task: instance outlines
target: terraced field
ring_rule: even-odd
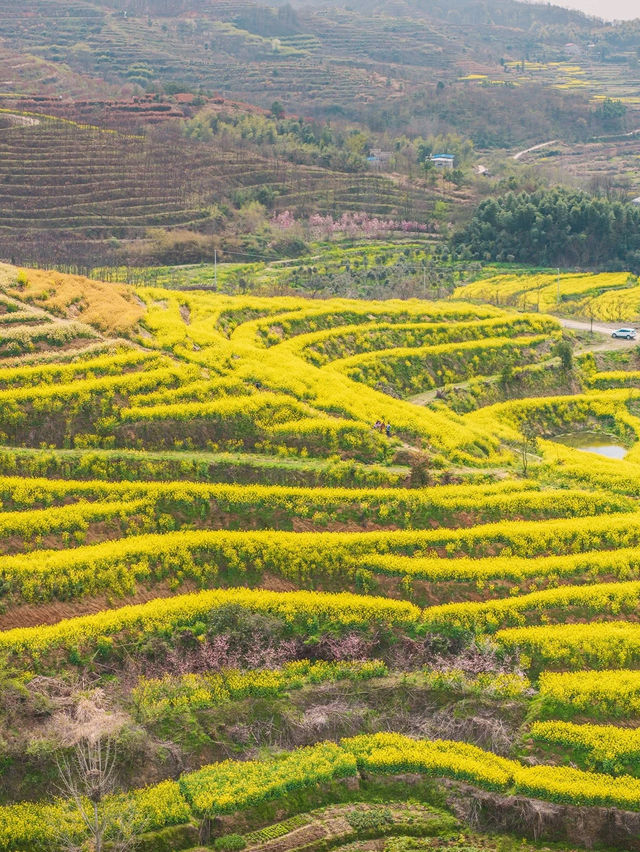
[[[573,343],[553,317],[484,304],[476,283],[472,302],[309,300],[287,297],[257,298],[117,285],[5,266],[2,270],[0,393],[0,658],[2,662],[0,850],[90,848],[87,827],[73,798],[54,798],[56,776],[88,735],[112,746],[121,787],[98,801],[106,838],[117,843],[125,830],[139,836],[141,849],[298,850],[507,850],[524,836],[561,842],[570,850],[594,844],[637,850],[640,809],[639,715],[640,601],[640,391],[620,382],[593,353],[566,361]],[[582,428],[605,432],[629,451],[624,462],[586,454],[554,439]],[[456,413],[448,403],[453,388],[488,385],[502,398]],[[530,376],[541,375],[542,392],[530,393]]]
[[[366,211],[370,215],[428,220],[435,200],[424,188],[408,186],[377,173],[350,174],[280,161],[242,151],[228,151],[190,144],[181,137],[174,140],[151,136],[141,137],[84,125],[40,114],[9,114],[7,127],[0,127],[0,181],[4,187],[0,207],[0,256],[14,262],[82,266],[112,263],[135,240],[142,241],[153,227],[206,233],[215,227],[220,205],[230,204],[235,191],[256,189],[268,183],[276,197],[276,210],[329,213],[339,218],[344,211]]]
[[[71,4],[55,0],[35,1],[18,21],[12,20],[10,4],[6,4],[0,27],[0,37],[25,52],[112,80],[118,78],[144,85],[151,81],[179,81],[188,88],[202,87],[268,107],[272,99],[284,96],[299,109],[352,104],[373,103],[375,96],[390,102],[401,96],[397,87],[386,87],[384,78],[373,63],[406,61],[412,66],[446,69],[452,63],[448,56],[461,52],[455,38],[426,22],[385,21],[371,15],[364,23],[361,16],[340,12],[319,15],[309,11],[291,28],[277,26],[278,48],[274,49],[272,37],[264,32],[254,6],[246,2],[193,4],[183,19],[178,10],[149,5],[149,14],[133,7],[125,18],[115,5],[74,0]],[[365,64],[361,69],[353,65],[354,56]]]
[[[626,98],[633,106],[638,82],[624,61],[635,53],[634,37],[621,29],[620,34],[573,12],[550,10],[522,11],[512,6],[478,13],[463,6],[451,16],[445,4],[426,8],[414,2],[390,10],[382,4],[353,4],[346,8],[333,4],[313,4],[283,13],[242,0],[227,0],[213,4],[198,2],[126,4],[104,0],[31,0],[23,15],[16,19],[10,0],[1,0],[0,5],[0,38],[7,46],[52,64],[63,78],[68,70],[110,82],[125,81],[142,86],[177,82],[188,90],[200,87],[269,108],[274,98],[286,98],[292,110],[303,114],[366,115],[369,108],[394,109],[400,107],[405,92],[412,94],[427,86],[431,94],[437,81],[526,86],[539,83],[567,92]],[[564,47],[571,32],[579,45],[579,58],[570,59]],[[527,50],[561,61],[521,61]],[[607,61],[612,43],[619,52],[615,61]]]
[[[535,274],[524,272],[512,274],[503,274],[488,278],[481,278],[471,284],[460,287],[454,293],[456,298],[471,299],[524,310],[550,311],[562,315],[611,322],[636,322],[640,316],[640,290],[636,276],[626,272],[604,273],[566,273],[558,271]]]

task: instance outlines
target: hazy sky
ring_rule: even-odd
[[[594,15],[608,20],[615,19],[625,19],[640,18],[640,0],[553,0],[554,5],[559,5],[580,10],[586,13]]]

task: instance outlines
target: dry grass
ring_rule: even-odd
[[[0,285],[8,294],[49,311],[58,316],[81,321],[109,334],[122,334],[132,329],[141,318],[145,310],[126,285],[96,281],[77,275],[64,274],[60,272],[30,269],[19,269],[4,265],[0,271]]]

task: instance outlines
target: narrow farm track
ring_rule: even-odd
[[[408,401],[416,405],[425,405],[445,396],[449,392],[453,392],[468,389],[480,380],[485,386],[494,385],[502,380],[500,373],[486,376],[476,377],[463,382],[446,385],[441,388],[435,388],[408,398]],[[551,357],[546,360],[549,367],[556,367],[561,363],[557,357]],[[524,374],[528,371],[537,369],[536,365],[522,367]],[[562,320],[558,317],[558,321],[562,324]],[[593,347],[590,347],[590,351],[594,351]]]
[[[621,324],[610,323],[612,324],[593,323],[592,325],[590,321],[582,321],[558,316],[558,320],[563,327],[576,330],[593,332],[597,334],[604,335],[611,337],[611,333],[616,329],[621,327]],[[621,340],[620,343],[634,343],[634,341],[629,341]]]
[[[408,401],[416,405],[425,405],[436,400],[442,393],[448,390],[463,389],[469,387],[474,380],[472,379],[465,382],[457,383],[441,388],[435,388],[408,398]],[[482,378],[484,382],[493,383],[499,380],[499,375],[487,376]]]
[[[541,143],[537,144],[526,149],[518,152],[512,156],[512,160],[518,160],[527,154],[542,149],[558,142],[557,138]]]

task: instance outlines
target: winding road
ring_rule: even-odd
[[[513,155],[513,160],[519,160],[523,156],[528,153],[536,151],[553,144],[560,140],[554,139],[533,146],[519,152]]]
[[[555,317],[560,323],[564,327],[575,330],[590,331],[597,333],[606,335],[610,337],[612,332],[617,329],[623,327],[627,327],[620,323],[614,324],[605,324],[594,322],[592,326],[591,321],[581,321],[559,317]],[[620,343],[632,343],[635,341],[629,341],[618,339]],[[632,323],[629,327],[635,327]]]
[[[594,322],[592,326],[590,321],[580,321],[571,319],[567,319],[560,317],[556,317],[562,326],[570,329],[577,330],[591,331],[602,334],[610,335],[615,329],[620,327],[620,325],[613,325],[609,326]]]

